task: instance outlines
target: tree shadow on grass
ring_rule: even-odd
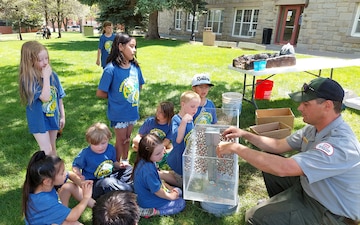
[[[76,40],[69,42],[70,41],[59,42],[55,42],[47,43],[46,45],[49,51],[55,50],[62,51],[70,51],[68,52],[74,51],[81,52],[81,51],[85,52],[90,51],[88,52],[98,49],[98,47],[99,39],[91,38],[86,39],[88,40]],[[137,44],[137,48],[139,49],[143,47],[152,46],[174,47],[180,46],[181,45],[189,43],[185,41],[162,39],[158,40],[149,40],[145,39],[142,37],[136,37],[136,40],[138,40]]]

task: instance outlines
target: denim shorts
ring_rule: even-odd
[[[113,126],[116,129],[126,128],[131,125],[135,125],[137,121],[138,120],[134,120],[134,121],[123,122],[111,121],[110,123],[112,128]]]

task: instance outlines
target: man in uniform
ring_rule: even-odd
[[[242,137],[263,151],[257,151],[238,143],[221,142],[217,148],[217,153],[220,158],[225,154],[235,153],[255,167],[263,171],[264,180],[270,198],[249,210],[246,214],[246,224],[261,225],[303,225],[307,224],[338,225],[357,225],[360,218],[360,144],[352,130],[344,121],[341,115],[342,103],[344,95],[344,90],[337,82],[328,78],[319,77],[304,85],[301,91],[289,94],[293,100],[300,103],[298,109],[301,113],[306,126],[284,139],[277,139],[261,136],[233,127],[224,131],[223,135],[229,138]],[[280,155],[291,150],[298,150],[299,152],[287,158]]]

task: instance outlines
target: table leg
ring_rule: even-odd
[[[244,74],[243,89],[243,100],[244,100],[250,103],[257,109],[258,109],[258,107],[255,100],[254,96],[255,92],[255,76],[251,76],[253,77],[252,79],[252,83],[251,85],[247,85],[246,81],[247,77],[247,74]],[[251,99],[247,99],[245,96],[246,92],[246,88],[247,86],[251,86],[252,90],[251,88]]]
[[[252,88],[251,101],[255,108],[258,109],[258,106],[257,105],[254,97],[255,93],[255,76],[253,76],[252,84]]]
[[[331,68],[330,73],[330,79],[332,79],[333,75],[333,68]]]

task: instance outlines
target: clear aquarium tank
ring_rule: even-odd
[[[197,201],[230,205],[238,205],[238,186],[239,174],[238,157],[236,154],[226,155],[222,158],[218,158],[216,154],[216,147],[220,141],[238,142],[238,139],[227,139],[222,136],[224,130],[231,126],[238,126],[238,117],[239,113],[229,113],[229,110],[217,109],[218,124],[197,124],[192,132],[183,155],[183,191],[184,199]],[[224,113],[224,117],[220,116]]]

